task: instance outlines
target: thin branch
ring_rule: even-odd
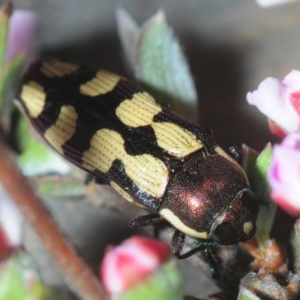
[[[26,221],[30,224],[65,276],[66,279],[81,298],[85,300],[98,300],[107,299],[104,291],[98,279],[91,270],[77,254],[75,250],[70,245],[62,233],[59,229],[49,213],[40,200],[33,192],[29,184],[6,151],[3,145],[0,142],[0,160],[1,164],[0,171],[0,182],[18,206]]]

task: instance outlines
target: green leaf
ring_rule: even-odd
[[[3,65],[0,70],[0,116],[2,124],[6,130],[8,130],[10,121],[11,113],[13,106],[13,99],[16,93],[17,88],[20,80],[23,68],[25,62],[25,58],[24,54],[20,54],[10,61],[10,62]]]
[[[28,176],[36,176],[48,174],[53,173],[64,175],[70,174],[72,172],[72,168],[68,162],[58,154],[33,138],[30,130],[30,126],[28,122],[24,118],[20,118],[18,125],[17,134],[16,138],[19,142],[19,146],[23,151],[18,158],[19,164],[24,174]]]
[[[262,298],[260,298],[253,293],[249,290],[244,287],[241,286],[240,289],[240,291],[237,299],[240,300],[259,300]]]
[[[24,252],[20,252],[0,264],[0,299],[4,299],[33,300],[43,300],[66,299],[65,297],[61,297],[57,291],[51,289],[42,283],[39,278],[36,271],[36,267],[32,259],[29,255]]]
[[[42,176],[37,178],[38,186],[37,194],[50,197],[65,198],[63,197],[70,199],[70,197],[75,198],[81,198],[86,196],[88,192],[88,189],[81,178],[70,176],[49,175],[47,176]]]
[[[251,188],[261,202],[258,218],[256,222],[257,229],[256,232],[256,238],[259,244],[260,248],[265,248],[267,244],[270,239],[270,233],[273,223],[276,211],[276,204],[271,200],[270,195],[270,189],[267,178],[270,165],[271,161],[272,149],[270,142],[258,156],[254,151],[244,146],[244,152],[247,152],[247,160],[245,169],[250,182]]]
[[[197,122],[197,94],[189,68],[180,46],[172,30],[168,25],[164,13],[160,11],[145,23],[139,30],[136,24],[128,14],[120,8],[117,12],[117,19],[119,28],[120,38],[131,69],[134,71],[135,77],[145,85],[147,90],[159,100],[171,104],[174,110],[183,114],[190,119]]]
[[[19,158],[19,163],[25,175],[35,177],[38,185],[37,193],[43,196],[65,198],[81,198],[86,196],[88,192],[87,186],[84,183],[84,179],[78,171],[63,158],[36,141],[31,140],[30,146],[27,149]]]
[[[70,173],[71,169],[70,165],[66,162],[64,158],[61,157],[51,150],[42,144],[32,138],[31,137],[24,152],[19,156],[18,161],[25,176],[36,176],[48,174],[53,173],[64,175]]]
[[[31,127],[27,120],[23,116],[19,116],[18,122],[16,128],[16,132],[17,148],[21,150],[21,153],[18,158],[18,162],[22,170],[24,175],[33,177],[37,180],[38,186],[37,192],[42,196],[77,198],[86,196],[88,191],[87,187],[84,183],[84,175],[81,174],[78,169],[65,160],[64,158],[54,151],[32,137]]]
[[[143,80],[164,92],[168,93],[174,97],[190,103],[195,103],[197,99],[196,91],[193,82],[188,65],[173,31],[167,24],[165,16],[163,12],[159,12],[142,27],[139,43],[139,53],[140,57],[139,62],[139,71]]]

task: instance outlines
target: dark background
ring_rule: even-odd
[[[212,128],[217,142],[224,147],[245,143],[260,151],[268,141],[277,141],[269,132],[266,118],[255,109],[247,104],[245,96],[247,92],[256,89],[259,83],[268,76],[282,79],[293,68],[300,69],[300,2],[266,9],[260,8],[254,0],[167,0],[163,1],[135,0],[118,1],[114,0],[19,0],[14,2],[15,8],[31,9],[40,14],[39,44],[43,55],[52,56],[74,62],[88,64],[110,70],[126,76],[126,69],[123,63],[120,44],[117,34],[115,15],[115,7],[120,6],[126,9],[140,25],[160,9],[165,11],[168,21],[179,38],[190,65],[199,96],[200,126]],[[116,212],[95,209],[92,205],[80,202],[65,202],[55,199],[46,202],[67,234],[73,237],[74,242],[88,259],[92,260],[101,246],[90,245],[91,241],[101,240],[99,244],[111,242],[111,235],[127,235],[127,219]],[[50,283],[61,284],[61,278],[50,259],[44,253],[42,246],[35,242],[34,234],[26,228],[26,243],[29,250],[37,256],[43,268],[43,275]],[[217,288],[207,286],[206,277],[199,274],[195,267],[182,270],[186,279],[186,289],[191,294],[204,297]],[[107,232],[108,227],[112,233]]]

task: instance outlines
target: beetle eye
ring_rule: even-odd
[[[258,214],[259,206],[258,200],[256,196],[249,190],[245,190],[242,195],[240,199],[240,200],[245,208],[253,215],[257,215]]]
[[[237,242],[237,234],[233,227],[227,222],[224,222],[219,225],[216,228],[213,232],[211,236],[213,240],[214,240],[218,243],[224,245],[228,245],[233,244]]]

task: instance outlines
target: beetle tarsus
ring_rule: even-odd
[[[203,252],[210,267],[210,270],[212,278],[216,280],[220,280],[221,279],[222,263],[220,259],[211,251],[211,248],[205,248]]]
[[[196,247],[183,254],[176,255],[177,258],[180,259],[185,259],[191,256],[200,251],[207,249],[208,248],[204,248],[206,247],[204,246],[200,245],[202,246]]]
[[[211,248],[219,246],[220,245],[214,242],[198,242],[200,243],[195,242],[195,244],[198,244],[198,247],[196,247],[183,254],[180,254],[181,251],[183,247],[184,242],[184,238],[180,249],[177,250],[180,252],[173,252],[179,260],[180,259],[185,259],[200,251],[205,250],[205,253],[207,257],[207,251]],[[212,276],[214,271],[216,270],[213,270],[214,265],[212,268]],[[172,240],[172,247],[173,245],[173,238]],[[175,233],[174,234],[175,236]],[[173,251],[173,248],[172,249]]]

